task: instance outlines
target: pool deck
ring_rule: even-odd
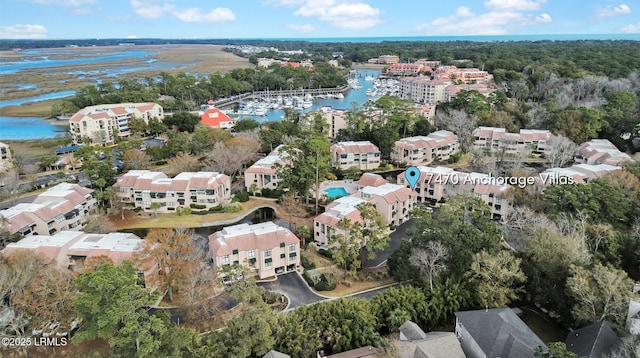
[[[357,186],[354,180],[333,180],[331,181],[326,181],[320,184],[320,189],[321,195],[326,194],[325,190],[332,188],[344,188],[348,195],[354,194],[357,190]]]

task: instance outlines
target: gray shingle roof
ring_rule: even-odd
[[[457,312],[455,314],[461,325],[465,328],[488,357],[534,357],[535,349],[540,346],[545,350],[548,350],[546,346],[534,332],[509,308],[499,308],[495,309]]]
[[[589,358],[604,357],[618,349],[622,344],[621,340],[611,328],[607,322],[600,321],[569,333],[565,342],[568,351],[575,353],[580,356]]]
[[[270,351],[261,358],[291,358],[291,356],[274,350],[272,350]]]
[[[413,322],[408,320],[399,327],[400,336],[400,340],[407,340],[411,341],[416,340],[420,340],[426,338],[426,334],[417,324]]]

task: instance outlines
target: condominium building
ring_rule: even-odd
[[[140,118],[148,123],[149,119],[154,118],[161,120],[164,118],[163,108],[159,105],[155,103],[121,103],[119,104],[105,104],[86,107],[80,110],[69,119],[70,132],[73,139],[74,144],[79,144],[83,143],[83,138],[89,138],[93,144],[114,144],[117,138],[127,137],[131,135],[129,127],[129,120],[134,117]]]
[[[527,153],[531,152],[540,154],[548,152],[551,148],[552,133],[548,130],[526,129],[521,129],[519,133],[508,133],[505,128],[487,127],[480,127],[473,130],[474,144],[474,148],[492,151],[503,151],[508,154]]]
[[[459,144],[458,137],[450,131],[441,130],[425,136],[408,137],[395,142],[391,155],[391,159],[396,162],[405,165],[410,166],[430,164],[435,161],[445,161],[452,155],[459,152]]]
[[[400,62],[399,56],[395,55],[382,55],[378,57],[378,63],[381,64],[395,64]]]
[[[2,252],[3,255],[8,256],[22,252],[29,252],[37,254],[48,263],[54,263],[63,268],[68,268],[78,272],[83,268],[86,260],[101,257],[106,257],[117,265],[126,260],[131,260],[134,254],[142,249],[143,240],[131,233],[115,233],[101,234],[87,233],[80,231],[62,231],[52,235],[36,235],[27,237],[15,243],[8,244]]]
[[[416,203],[416,195],[409,189],[401,185],[391,184],[375,174],[364,174],[358,185],[359,189],[352,195],[336,199],[328,205],[323,213],[314,218],[314,241],[322,247],[328,247],[333,234],[346,234],[338,228],[338,223],[343,219],[347,219],[353,222],[362,222],[362,218],[358,209],[359,204],[372,203],[387,224],[395,226],[402,224],[409,218],[409,213]],[[360,184],[374,184],[371,186],[364,186]]]
[[[387,183],[376,187],[370,186],[365,187],[358,191],[354,194],[365,200],[372,202],[387,224],[397,226],[409,219],[409,213],[413,208],[416,202],[417,196],[409,189],[403,185]]]
[[[593,139],[593,140],[583,143],[578,149],[574,159],[576,163],[595,164],[607,164],[615,166],[619,166],[624,162],[632,159],[629,155],[621,151],[607,139]]]
[[[369,141],[348,141],[346,142],[339,142],[330,146],[332,164],[337,167],[344,170],[354,167],[360,170],[369,170],[378,168],[380,165],[380,149]]]
[[[389,76],[399,76],[403,77],[408,76],[416,76],[423,72],[432,72],[432,67],[427,67],[422,64],[418,63],[396,63],[398,64],[393,64],[387,67],[385,74]]]
[[[430,104],[435,104],[446,101],[446,89],[451,83],[451,81],[445,80],[433,80],[429,77],[404,77],[399,82],[399,97],[402,99],[408,99],[417,103]]]
[[[247,190],[252,191],[254,187],[257,192],[265,188],[270,189],[276,189],[282,179],[278,174],[282,168],[286,163],[282,156],[281,151],[284,146],[280,145],[273,150],[269,155],[256,161],[253,165],[246,169],[244,174],[245,186]]]
[[[12,161],[12,157],[10,149],[8,145],[4,143],[0,142],[0,173],[4,172],[8,170],[13,166]]]
[[[327,248],[333,235],[345,235],[344,231],[338,228],[339,222],[344,219],[350,220],[352,222],[358,222],[362,223],[362,219],[359,211],[357,207],[362,204],[369,202],[357,196],[344,196],[333,201],[325,208],[325,212],[319,215],[314,218],[314,234],[313,239],[320,247]]]
[[[226,227],[221,231],[215,232],[209,236],[209,247],[212,254],[214,266],[219,269],[225,266],[236,265],[247,265],[254,270],[261,279],[296,270],[300,263],[300,241],[292,232],[271,222],[250,225],[245,223]]]
[[[215,172],[183,172],[172,178],[168,178],[165,173],[146,170],[131,170],[118,179],[114,186],[122,202],[132,204],[137,208],[141,208],[145,211],[152,211],[151,203],[160,203],[157,212],[168,212],[175,211],[178,207],[203,206],[206,209],[226,204],[231,200],[230,179],[227,175]]]
[[[417,166],[420,172],[420,176],[414,189],[417,194],[417,201],[421,203],[426,203],[434,206],[438,205],[447,198],[460,193],[464,193],[476,196],[480,198],[491,207],[491,217],[495,219],[502,219],[508,213],[509,205],[505,198],[505,194],[510,190],[511,186],[503,183],[487,174],[458,172],[453,169],[444,167],[435,167]],[[405,173],[400,173],[397,178],[398,184],[409,186]]]
[[[338,134],[341,129],[347,129],[347,122],[346,118],[347,112],[346,110],[342,110],[334,109],[330,107],[322,107],[317,111],[325,120],[328,126],[327,136],[330,138],[335,138]]]
[[[7,209],[0,211],[0,215],[8,220],[10,235],[31,236],[29,235],[52,235],[63,230],[81,230],[86,224],[87,215],[98,205],[93,190],[75,184],[61,183],[38,195],[33,203],[20,203]]]
[[[566,182],[562,178],[570,178],[572,183],[580,183],[585,184],[592,180],[623,169],[622,167],[605,164],[577,164],[570,167],[564,168],[551,168],[546,170],[538,175],[537,182],[545,187],[547,185],[562,184]]]

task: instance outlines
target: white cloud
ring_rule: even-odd
[[[135,35],[130,35],[125,38],[129,39],[137,39],[137,36]]]
[[[144,18],[153,19],[159,18],[164,16],[168,14],[174,10],[175,6],[165,1],[147,0],[131,0],[130,3],[135,13],[139,15]]]
[[[198,8],[193,8],[179,9],[167,0],[130,0],[130,3],[135,13],[144,18],[153,19],[160,18],[164,16],[171,15],[184,22],[201,23],[234,21],[236,17],[234,13],[228,8],[220,7],[211,9],[207,12]]]
[[[305,3],[305,0],[264,0],[263,3],[267,5],[272,5],[278,7],[282,6],[291,7],[303,4]]]
[[[463,6],[457,8],[452,16],[441,17],[416,27],[416,31],[432,35],[500,35],[512,33],[518,29],[533,26],[539,24],[552,22],[552,17],[547,13],[535,15],[527,12],[538,10],[547,0],[486,0],[483,5],[490,11],[484,13],[476,14],[469,7]]]
[[[31,2],[42,5],[64,6],[71,7],[78,7],[86,5],[92,5],[96,3],[96,0],[29,0]]]
[[[21,24],[9,26],[0,26],[0,38],[5,39],[36,39],[45,38],[49,31],[45,27],[41,25]]]
[[[173,15],[180,20],[186,22],[208,23],[209,22],[223,22],[232,21],[236,19],[235,14],[231,10],[227,8],[223,8],[219,7],[213,9],[208,12],[205,12],[197,8],[190,8],[183,10],[178,10],[173,12]]]
[[[303,33],[306,34],[311,33],[315,31],[315,27],[313,25],[307,24],[288,24],[287,23],[286,28],[294,31],[299,33]]]
[[[490,10],[495,11],[526,11],[539,10],[542,4],[546,4],[547,0],[488,0],[484,2],[484,6]]]
[[[302,6],[294,12],[294,16],[307,17],[316,17],[318,20],[330,23],[333,27],[356,30],[361,30],[371,28],[383,22],[380,18],[381,13],[380,9],[373,7],[367,3],[362,2],[327,0],[306,0]]]
[[[629,6],[625,4],[620,4],[622,5],[614,6],[606,6],[599,9],[598,9],[597,13],[598,17],[602,18],[621,15],[625,15],[631,13],[631,10]]]
[[[637,24],[631,24],[623,27],[619,29],[620,32],[627,33],[640,33],[640,23],[635,23]]]

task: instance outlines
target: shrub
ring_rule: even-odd
[[[348,281],[340,281],[340,284],[344,285],[346,287],[351,287],[351,283]]]
[[[450,156],[447,161],[449,164],[453,164],[458,162],[461,158],[462,156],[462,152],[458,152]]]
[[[237,193],[236,193],[233,200],[236,201],[242,202],[246,202],[249,200],[250,194],[246,191],[242,191]]]
[[[323,249],[319,249],[318,252],[321,255],[330,259],[332,259],[332,254],[329,250]]]
[[[237,203],[231,203],[225,207],[224,208],[224,212],[227,213],[236,213],[241,212],[243,208],[241,204],[236,202]]]
[[[335,280],[330,284],[329,285],[327,277],[324,273],[322,274],[321,274],[317,283],[314,288],[318,291],[330,291],[335,289],[336,288],[336,284]]]
[[[154,164],[158,165],[158,166],[167,164],[167,161],[165,160],[159,160]]]
[[[306,255],[302,254],[300,258],[301,262],[302,265],[305,270],[310,269],[308,270],[313,269],[315,268],[315,264],[310,260],[309,259]]]
[[[179,207],[177,207],[176,210],[176,214],[179,216],[188,215],[192,213],[192,212],[191,208]]]
[[[314,287],[315,283],[309,272],[305,270],[303,273],[303,277],[309,286]]]
[[[212,207],[207,210],[210,212],[222,212],[224,208],[220,205],[218,205],[213,207]]]
[[[263,197],[272,198],[276,198],[276,199],[282,196],[283,192],[282,190],[276,189],[263,188],[261,191],[261,193]]]
[[[195,209],[205,209],[206,207],[206,205],[205,204],[201,204],[191,203],[190,206],[190,208]]]

